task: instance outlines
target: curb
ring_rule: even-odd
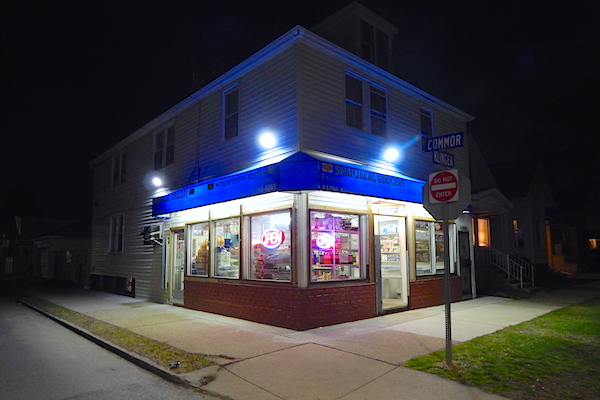
[[[192,388],[198,389],[198,387],[187,380],[177,375],[172,373],[149,360],[145,359],[95,335],[63,319],[47,313],[38,308],[19,299],[11,296],[13,300],[41,314],[57,323],[75,333],[83,337],[97,345],[146,370],[172,383],[188,386]]]

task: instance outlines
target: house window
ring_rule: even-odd
[[[121,214],[111,216],[110,224],[109,243],[109,248],[110,252],[123,252],[124,236],[124,216],[125,215]]]
[[[154,139],[154,169],[159,169],[174,162],[175,139],[174,138],[175,132],[173,125],[155,132]]]
[[[415,234],[416,256],[416,270],[417,276],[424,276],[444,273],[444,246],[443,223],[439,222],[415,220]],[[450,265],[450,272],[454,274],[454,260],[456,257],[453,244],[456,240],[451,240],[449,249]],[[450,231],[453,232],[453,225],[449,225]],[[449,236],[453,239],[453,233]]]
[[[126,180],[126,154],[124,153],[113,156],[112,171],[112,186],[115,187],[125,182]]]
[[[239,92],[237,88],[231,90],[225,94],[224,103],[224,139],[227,140],[238,136],[239,130]]]
[[[379,136],[385,136],[387,123],[387,95],[386,91],[347,73],[345,79],[346,115],[346,124],[351,127],[369,132]],[[366,120],[364,115],[365,109],[369,110],[369,114]],[[367,121],[367,126],[365,126],[365,121]]]
[[[291,238],[290,223],[291,219],[289,211],[257,215],[250,217],[252,247],[250,279],[266,280],[287,281],[291,281]]]
[[[389,53],[388,36],[384,33],[362,19],[360,23],[361,41],[361,57],[367,61],[372,63],[380,67],[385,68],[389,68]]]
[[[478,247],[489,247],[491,242],[490,241],[490,220],[486,218],[477,218],[477,243],[476,241]]]
[[[519,248],[523,248],[524,246],[524,237],[522,228],[519,226],[519,222],[517,219],[513,219],[512,222],[513,233],[514,239],[514,243],[515,247]]]
[[[421,135],[424,137],[433,137],[433,116],[431,111],[423,108],[420,111],[420,117]]]

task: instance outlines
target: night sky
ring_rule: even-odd
[[[279,1],[122,1],[65,1],[39,2],[21,1],[2,6],[0,26],[2,50],[0,212],[81,218],[91,215],[91,194],[93,175],[88,163],[138,128],[298,24],[308,29],[351,2],[338,0],[293,2]],[[585,172],[585,182],[599,181],[600,135],[596,122],[600,100],[600,35],[598,6],[590,1],[432,1],[363,1],[359,2],[393,23],[400,30],[395,39],[395,75],[476,117],[469,127],[489,164],[518,158],[543,156],[545,160],[556,159],[548,168],[551,175],[568,175]],[[583,148],[585,157],[576,156]],[[572,185],[583,184],[570,178]]]

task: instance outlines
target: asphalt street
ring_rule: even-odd
[[[213,399],[217,398],[199,392],[187,387],[168,382],[157,376],[146,371],[89,341],[23,305],[0,295],[0,400],[98,400],[119,399],[138,400],[165,399],[183,400]]]

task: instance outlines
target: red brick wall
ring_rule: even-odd
[[[436,277],[434,278],[426,278],[410,282],[410,294],[409,309],[414,309],[444,304],[445,303],[444,292],[444,277]],[[462,300],[462,280],[460,276],[452,276],[450,284],[451,286],[451,301],[454,302]]]
[[[376,317],[376,293],[375,284],[366,283],[338,286],[325,285],[303,289],[287,286],[246,284],[229,281],[185,280],[184,305],[189,308],[297,330],[304,330],[367,318]]]

